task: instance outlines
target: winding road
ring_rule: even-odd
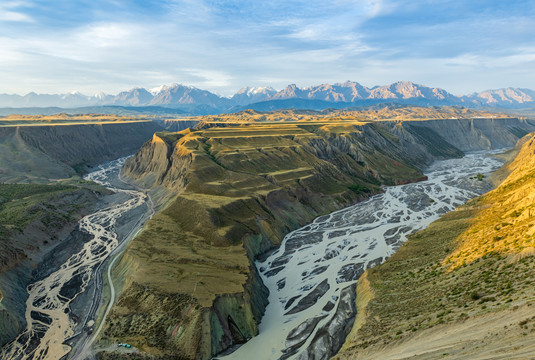
[[[115,256],[108,267],[107,276],[113,295],[106,311],[106,315],[113,304],[114,290],[111,280],[111,267],[132,236],[137,233],[143,224],[153,213],[152,203],[148,195],[141,191],[120,188],[112,184],[112,179],[116,179],[126,157],[102,165],[95,171],[87,175],[85,179],[94,181],[117,193],[125,195],[125,200],[95,212],[82,218],[79,223],[80,230],[91,235],[91,239],[83,244],[82,250],[72,256],[55,271],[48,276],[28,286],[28,298],[26,302],[26,316],[27,328],[13,341],[4,347],[1,354],[2,359],[24,360],[28,359],[41,360],[59,360],[72,350],[65,342],[75,339],[79,344],[73,358],[84,358],[102,326],[91,334],[86,331],[92,328],[100,302],[102,290],[102,271],[111,255]],[[96,286],[85,320],[77,322],[71,314],[71,305],[89,286],[93,281]],[[148,205],[149,212],[143,211],[126,236],[119,236],[116,230],[117,220],[129,212],[145,204]],[[80,334],[75,333],[76,328],[83,329]]]

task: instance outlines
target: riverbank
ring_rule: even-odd
[[[394,253],[410,234],[425,227],[435,219],[471,198],[491,189],[491,184],[483,180],[501,165],[499,161],[480,152],[469,154],[461,159],[438,161],[427,169],[428,180],[418,183],[385,188],[385,193],[373,196],[366,201],[317,219],[313,223],[291,233],[285,238],[280,248],[264,261],[257,264],[263,280],[270,292],[269,303],[260,326],[259,334],[231,355],[219,358],[230,359],[267,359],[280,358],[302,359],[327,357],[335,354],[340,348],[351,328],[355,314],[354,302],[356,281],[366,269],[376,266]]]
[[[535,308],[533,287],[535,263],[534,231],[535,215],[533,208],[534,158],[535,142],[532,135],[521,140],[518,157],[507,167],[508,175],[503,183],[494,190],[467,203],[433,223],[426,229],[414,235],[384,264],[366,272],[357,289],[358,320],[337,359],[386,359],[395,355],[396,359],[522,359],[533,358],[535,351],[531,340],[534,330]]]
[[[71,234],[70,241],[60,244],[53,252],[49,259],[42,263],[33,274],[34,280],[29,288],[29,297],[26,303],[26,316],[27,328],[25,336],[19,336],[18,340],[4,347],[3,356],[19,356],[22,360],[28,357],[35,358],[59,359],[70,351],[70,346],[61,344],[68,339],[72,343],[80,340],[79,334],[90,333],[102,289],[100,278],[103,262],[106,258],[139,219],[139,214],[148,211],[139,208],[145,201],[145,195],[131,190],[121,190],[111,187],[116,193],[103,198],[98,205],[98,210],[82,219],[77,230]],[[105,181],[107,176],[113,176],[113,171],[104,171],[99,179],[91,174],[87,177],[104,185],[111,185]],[[116,167],[115,177],[122,162],[107,165],[108,169]]]

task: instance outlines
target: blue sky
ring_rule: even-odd
[[[481,0],[301,0],[269,1],[222,0],[1,0],[0,5],[0,93],[62,93],[76,90],[88,94],[104,91],[112,94],[135,86],[150,87],[178,82],[229,95],[244,86],[272,86],[278,90],[293,82],[301,87],[352,80],[370,87],[405,80],[442,88],[457,94],[511,86],[535,89],[535,2],[516,0],[501,1]]]

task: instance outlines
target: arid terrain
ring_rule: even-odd
[[[423,179],[420,168],[436,159],[462,156],[461,150],[499,148],[514,144],[533,125],[517,120],[485,119],[369,122],[319,120],[299,123],[243,121],[241,112],[236,123],[230,118],[218,127],[202,122],[199,129],[173,133],[158,133],[125,165],[124,175],[142,186],[151,188],[154,199],[168,204],[149,221],[145,231],[131,243],[116,271],[116,276],[125,286],[104,330],[103,340],[133,342],[142,353],[161,356],[209,357],[231,345],[254,335],[265,305],[266,292],[252,263],[255,258],[279,243],[285,234],[321,215],[363,199],[379,191],[379,184],[399,184]],[[171,305],[173,316],[161,316],[168,313]],[[449,123],[448,132],[441,127]]]
[[[68,201],[64,192],[78,191],[92,199],[85,207],[76,199],[71,228],[61,225],[65,233],[46,235],[59,238],[42,246],[30,241],[26,248],[14,245],[18,238],[8,233],[6,266],[1,284],[4,323],[18,322],[17,331],[4,331],[4,344],[24,326],[21,307],[13,306],[32,277],[29,256],[35,264],[66,237],[82,214],[98,207],[109,192],[78,177],[101,159],[111,159],[137,151],[124,165],[121,178],[139,188],[148,190],[157,212],[119,256],[110,274],[118,297],[104,320],[100,309],[95,326],[102,326],[93,348],[101,359],[130,358],[131,352],[114,349],[116,342],[132,344],[138,358],[193,358],[208,359],[256,335],[268,302],[268,291],[254,263],[267,258],[287,234],[322,216],[382,193],[382,186],[392,186],[427,180],[423,170],[437,160],[463,157],[465,152],[510,147],[535,128],[533,121],[459,108],[383,107],[354,110],[257,112],[248,111],[227,115],[158,120],[105,116],[10,117],[13,126],[2,127],[2,146],[6,148],[2,177],[8,183],[38,183],[42,185],[3,185],[25,188],[18,199],[7,200],[3,206],[21,206],[21,214],[31,208],[26,192],[49,193]],[[356,323],[339,356],[354,356],[354,350],[368,354],[380,344],[406,343],[422,331],[433,331],[438,326],[459,326],[454,320],[479,321],[479,314],[492,314],[494,307],[511,312],[520,300],[510,299],[521,266],[531,266],[526,261],[495,260],[497,250],[509,257],[529,259],[529,239],[529,205],[516,206],[512,199],[530,200],[525,179],[505,187],[514,192],[498,195],[500,188],[439,220],[456,224],[437,231],[442,238],[463,233],[466,240],[444,240],[423,245],[425,251],[412,246],[437,224],[413,236],[386,264],[366,271],[348,301],[356,301]],[[526,151],[521,150],[518,159],[493,175],[496,183],[511,174],[502,186],[509,184],[514,173],[517,179],[529,178]],[[378,275],[384,267],[389,281],[401,281],[408,294],[395,293],[396,300],[406,295],[410,311],[391,303]],[[519,224],[517,237],[506,239],[504,215]],[[66,208],[51,197],[35,199],[45,209]],[[435,287],[437,292],[455,294],[431,300],[409,291],[427,292]],[[483,276],[501,292],[490,294],[484,284],[472,281]],[[30,221],[42,221],[44,214],[17,225],[21,233],[29,232]],[[407,253],[417,256],[396,266],[395,260]],[[16,284],[7,279],[25,272],[24,281]],[[489,204],[503,201],[503,214],[495,211]],[[108,306],[109,297],[104,283],[101,306]],[[479,242],[491,227],[492,242]],[[371,298],[383,301],[376,311]],[[512,150],[505,156],[512,160],[517,153]],[[467,230],[470,221],[482,225]],[[34,164],[46,162],[51,165],[41,168]],[[88,348],[75,348],[85,354]],[[472,182],[481,180],[474,173]],[[367,316],[373,311],[383,315]],[[406,270],[389,270],[397,266]],[[494,278],[503,273],[512,275]]]

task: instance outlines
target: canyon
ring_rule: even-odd
[[[124,175],[142,186],[150,188],[153,194],[167,204],[147,225],[145,231],[131,243],[117,269],[125,283],[124,291],[112,311],[103,335],[109,341],[135,341],[148,356],[159,357],[180,356],[188,358],[208,358],[255,335],[266,304],[267,293],[253,261],[280,244],[285,235],[318,217],[379,193],[381,184],[401,184],[426,179],[415,163],[422,168],[436,160],[462,156],[464,151],[512,146],[523,135],[534,128],[529,121],[514,119],[452,119],[423,121],[322,122],[297,124],[270,123],[236,124],[173,133],[158,133],[124,166]]]
[[[521,138],[535,129],[535,123],[525,119],[488,116],[452,119],[435,109],[435,119],[402,120],[411,116],[400,107],[397,120],[375,120],[357,117],[350,113],[334,113],[326,118],[316,114],[243,112],[216,119],[207,117],[160,121],[54,126],[4,127],[1,145],[15,154],[24,151],[26,155],[4,162],[3,182],[58,182],[58,178],[70,178],[67,189],[87,194],[91,200],[73,216],[58,238],[60,245],[82,216],[103,206],[102,200],[111,196],[105,187],[76,180],[76,175],[106,159],[110,160],[136,152],[124,165],[121,176],[126,181],[147,191],[154,202],[156,213],[119,256],[110,274],[119,295],[107,317],[93,347],[101,359],[129,358],[132,354],[111,349],[115,342],[126,342],[135,345],[138,357],[169,359],[174,358],[208,359],[246,341],[257,334],[270,297],[261,269],[254,264],[265,262],[281,244],[287,234],[335,211],[383,194],[385,186],[415,186],[428,178],[423,170],[436,161],[461,158],[468,152],[512,147]],[[2,331],[4,345],[24,326],[22,309],[8,305],[24,297],[24,290],[34,275],[30,269],[58,244],[57,240],[42,249],[23,248],[15,251],[0,279],[2,324],[19,323],[16,331]],[[51,166],[30,175],[28,169],[38,169],[32,164],[46,160]],[[359,288],[364,280],[360,280],[357,287],[357,324],[361,324]],[[342,296],[349,305],[355,296],[354,287]],[[14,236],[5,248],[14,249],[20,240]],[[341,350],[355,347],[348,342]],[[363,279],[371,277],[367,274],[375,268],[364,272]],[[349,342],[357,331],[355,325]]]
[[[535,223],[532,198],[534,149],[534,133],[520,139],[515,149],[507,154],[508,163],[496,175],[497,188],[473,200],[440,218],[426,229],[413,235],[387,262],[365,272],[358,283],[356,303],[358,314],[351,332],[336,359],[382,359],[394,356],[399,359],[415,358],[424,359],[450,358],[455,359],[497,359],[504,358],[517,359],[531,357],[534,351],[531,339],[534,330],[533,290],[534,246],[533,227]]]

